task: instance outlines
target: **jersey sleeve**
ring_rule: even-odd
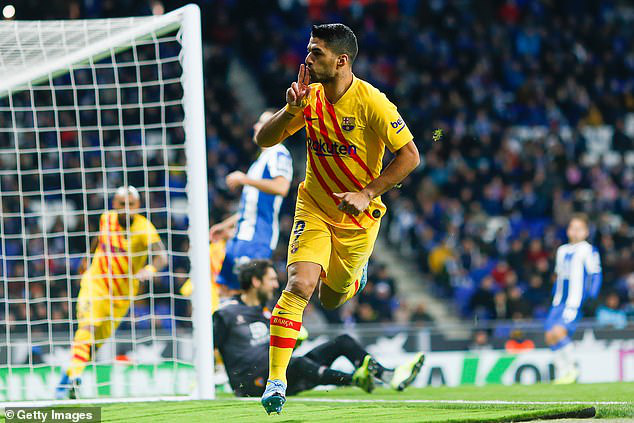
[[[287,136],[291,136],[297,132],[305,126],[305,122],[304,120],[303,113],[299,112],[288,124],[285,130]]]
[[[292,180],[293,169],[292,166],[292,159],[290,153],[284,149],[276,152],[272,154],[267,164],[271,178],[275,178],[281,176],[290,181]]]
[[[594,298],[598,296],[602,283],[602,270],[599,252],[594,246],[591,251],[585,257],[584,266],[588,276],[587,285],[587,293],[589,297]]]
[[[394,104],[390,102],[384,94],[380,92],[376,92],[370,96],[367,106],[367,120],[370,127],[386,145],[391,152],[395,152],[414,139],[413,136]]]
[[[223,345],[223,343],[226,338],[227,327],[220,313],[217,310],[213,315],[212,320],[213,318],[213,338],[214,348],[221,349]]]
[[[602,269],[601,270],[601,265],[599,253],[597,249],[593,247],[586,255],[585,253],[584,261],[584,265],[587,273],[591,275],[593,274],[600,273]]]

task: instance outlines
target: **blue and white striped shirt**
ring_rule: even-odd
[[[555,284],[552,304],[553,308],[562,305],[566,308],[571,309],[579,309],[588,296],[593,297],[597,295],[601,284],[601,264],[598,250],[586,241],[583,241],[575,244],[564,244],[558,248],[556,256],[556,269],[557,279]]]
[[[239,210],[239,219],[237,225],[236,239],[253,243],[267,245],[274,250],[279,237],[279,214],[283,198],[282,196],[264,193],[254,187],[245,185],[242,192]],[[279,144],[273,147],[265,149],[251,166],[248,171],[247,176],[252,179],[272,179],[281,176],[291,181],[293,172],[291,155],[283,145]]]

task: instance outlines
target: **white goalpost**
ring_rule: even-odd
[[[130,307],[116,332],[93,351],[82,375],[77,397],[83,400],[214,399],[208,220],[208,202],[200,9],[194,4],[163,15],[115,19],[48,21],[0,21],[0,299],[0,403],[53,400],[59,379],[70,362],[74,335],[77,328],[77,297],[82,276],[81,261],[91,259],[91,241],[99,235],[100,216],[112,209],[112,198],[118,186],[134,185],[141,195],[141,214],[154,224],[165,247],[169,263],[148,282],[141,282],[137,294],[110,298],[111,306],[128,300]],[[190,277],[196,293],[190,298],[179,295],[179,287]],[[118,282],[133,283],[125,277]]]

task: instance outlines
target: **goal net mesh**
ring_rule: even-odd
[[[167,251],[168,263],[150,282],[140,283],[138,293],[109,299],[131,303],[116,332],[92,355],[82,376],[79,398],[174,395],[191,393],[194,376],[190,302],[179,295],[179,288],[187,278],[190,265],[188,228],[191,208],[187,193],[184,98],[181,31],[177,19],[147,17],[101,20],[0,23],[0,79],[6,82],[0,88],[0,322],[0,401],[53,399],[62,373],[70,363],[73,338],[78,326],[76,311],[83,259],[91,260],[91,241],[98,236],[100,215],[112,209],[112,197],[118,186],[135,186],[141,195],[141,214],[155,226]],[[152,26],[151,30],[139,36],[139,27]],[[125,276],[120,283],[132,283]]]

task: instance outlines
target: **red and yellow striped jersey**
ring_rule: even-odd
[[[129,231],[122,228],[118,221],[116,212],[110,211],[101,215],[99,229],[98,245],[90,265],[86,272],[93,280],[101,282],[107,290],[116,296],[136,295],[139,282],[133,276],[147,264],[147,256],[152,244],[161,240],[154,225],[143,216],[136,214],[132,219]]]
[[[353,83],[340,99],[333,105],[326,98],[321,83],[312,84],[307,107],[289,123],[287,131],[292,135],[305,125],[307,134],[307,160],[306,179],[299,185],[297,208],[317,215],[333,226],[350,229],[369,228],[385,214],[386,207],[378,196],[363,213],[355,216],[341,212],[338,208],[340,201],[333,193],[360,191],[381,173],[385,145],[394,153],[414,138],[394,105],[385,95],[368,83],[353,76]]]

